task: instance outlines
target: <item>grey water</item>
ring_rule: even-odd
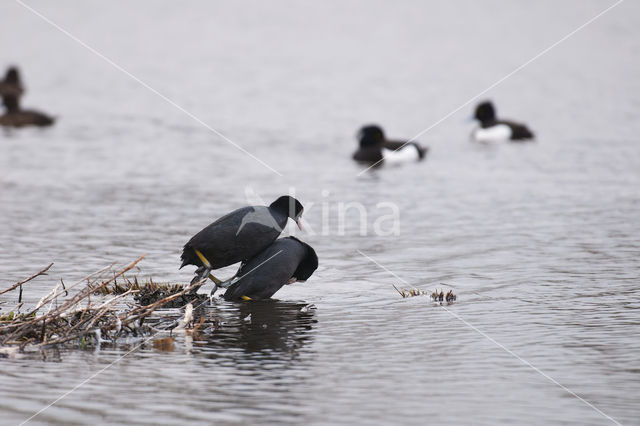
[[[557,424],[640,424],[640,79],[640,5],[626,0],[519,70],[521,66],[615,3],[611,1],[569,1],[231,2],[24,2],[51,22],[16,1],[0,4],[0,66],[20,65],[27,89],[22,105],[59,116],[53,128],[0,131],[0,283],[3,289],[54,261],[50,274],[24,286],[26,303],[34,303],[62,278],[70,283],[113,262],[123,265],[146,253],[136,273],[158,281],[189,282],[192,269],[178,270],[181,246],[207,223],[238,207],[292,192],[305,206],[306,231],[287,230],[313,245],[321,266],[307,283],[285,286],[270,304],[233,304],[217,299],[206,310],[225,325],[200,340],[178,335],[173,351],[160,351],[149,343],[55,352],[39,358],[0,359],[0,424],[60,424]],[[359,126],[376,122],[393,138],[416,138],[431,149],[425,162],[365,172],[350,160]],[[469,142],[474,97],[517,69],[515,73],[479,97],[493,99],[501,116],[526,122],[538,135],[534,143],[479,146]],[[440,307],[425,297],[401,298],[391,286],[454,289],[458,300]],[[0,295],[0,314],[17,304],[16,294]],[[392,227],[393,205],[399,213],[397,234]]]

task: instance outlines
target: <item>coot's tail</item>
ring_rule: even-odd
[[[182,253],[181,256],[182,263],[179,269],[182,269],[184,266],[192,264],[200,267],[200,263],[193,249],[187,245],[185,245]]]

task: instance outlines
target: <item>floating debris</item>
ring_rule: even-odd
[[[185,314],[183,318],[179,323],[174,329],[174,331],[177,330],[182,330],[186,329],[189,324],[193,321],[193,305],[192,303],[188,303],[185,308]]]
[[[152,278],[140,283],[135,275],[131,280],[123,275],[120,282],[115,281],[110,285],[100,289],[96,294],[105,295],[120,295],[129,292],[133,293],[133,297],[136,302],[141,305],[148,305],[178,293],[183,293],[184,288],[184,284],[155,283]],[[194,292],[186,293],[162,306],[165,308],[180,308],[190,303],[199,302],[205,302],[207,298],[206,295],[195,293],[200,286],[196,286]]]
[[[403,288],[399,289],[394,285],[393,284],[394,289],[404,298],[409,297],[413,297],[423,295],[427,295],[431,294],[428,291],[419,289],[420,288],[405,289]]]
[[[417,288],[406,289],[404,288],[399,288],[393,285],[393,287],[403,298],[421,296],[428,296],[435,302],[441,303],[445,301],[450,304],[457,300],[457,296],[453,292],[453,290],[449,290],[446,295],[442,289],[433,291],[425,290]]]
[[[26,312],[20,312],[22,301],[12,310],[0,316],[0,348],[17,347],[21,352],[26,348],[40,348],[78,340],[83,348],[86,343],[94,341],[98,343],[124,337],[138,337],[158,333],[156,328],[144,322],[156,309],[166,307],[182,307],[188,305],[185,316],[179,324],[183,329],[193,322],[193,306],[188,304],[200,300],[207,300],[206,295],[196,295],[197,291],[204,281],[185,286],[181,285],[155,284],[152,280],[140,285],[136,277],[131,281],[125,278],[124,274],[134,268],[144,255],[116,273],[112,265],[90,274],[72,285],[67,286],[61,281],[30,310]],[[2,294],[20,287],[39,276],[45,275],[50,265],[28,278],[0,292]],[[131,296],[138,303],[132,304],[127,296]],[[12,353],[7,349],[3,349],[2,353]],[[71,291],[79,287],[76,292]]]
[[[454,294],[452,290],[449,290],[446,295],[445,298],[445,300],[449,303],[451,303],[457,300],[457,296]]]
[[[305,313],[309,312],[309,310],[314,309],[316,309],[316,306],[313,304],[308,304],[304,306],[300,309],[300,312]]]
[[[196,294],[195,291],[184,293],[184,286],[180,284],[175,285],[167,284],[155,284],[151,282],[151,283],[144,286],[133,297],[136,302],[141,305],[148,305],[175,295],[179,294],[181,295],[163,305],[164,308],[179,308],[187,305],[191,303],[202,302],[208,301],[208,296],[204,294]],[[200,285],[194,285],[194,290],[198,289]]]

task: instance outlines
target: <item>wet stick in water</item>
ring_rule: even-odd
[[[146,255],[143,255],[137,259],[118,273],[112,278],[99,284],[92,282],[88,282],[85,288],[83,289],[66,302],[59,306],[53,311],[46,314],[48,316],[54,317],[70,310],[71,307],[75,307],[81,301],[88,298],[90,293],[97,291],[106,286],[118,277],[134,267]],[[5,326],[0,326],[0,335],[8,328],[24,327],[33,323],[41,321],[41,317],[35,318],[36,312],[47,303],[50,303],[63,293],[61,291],[58,295],[57,290],[59,283],[53,291],[54,295],[48,295],[45,300],[41,300],[35,308],[24,317],[35,317],[33,319],[23,324],[9,324]]]
[[[20,294],[22,294],[22,285],[28,282],[41,275],[45,275],[48,270],[50,269],[53,264],[53,262],[38,272],[26,279],[19,282],[8,288],[4,290],[0,291],[0,295],[4,294],[18,287],[21,287]]]

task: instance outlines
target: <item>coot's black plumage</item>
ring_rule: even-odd
[[[265,249],[247,262],[243,264],[237,275],[239,278],[226,291],[223,297],[227,300],[257,300],[270,298],[274,294],[283,286],[294,281],[306,281],[318,267],[318,258],[312,247],[294,237],[279,238]]]
[[[532,139],[534,135],[532,131],[528,129],[527,125],[506,120],[501,120],[497,119],[495,108],[490,101],[484,101],[477,105],[474,116],[480,123],[480,128],[475,130],[473,134],[474,139],[487,142],[504,140],[521,141]]]
[[[288,218],[294,219],[300,228],[300,218],[303,212],[303,206],[298,200],[289,196],[281,196],[269,206],[251,206],[238,209],[220,218],[203,229],[190,239],[185,245],[181,256],[182,262],[181,268],[187,265],[192,264],[204,268],[200,273],[200,277],[207,277],[211,269],[215,269],[231,265],[235,263],[248,260],[269,246],[280,234],[286,225]],[[209,264],[205,264],[197,252],[201,253]]]
[[[353,155],[353,159],[359,162],[380,165],[386,162],[392,163],[394,162],[419,161],[423,159],[429,149],[421,146],[417,142],[395,141],[386,139],[384,132],[380,126],[374,125],[368,125],[361,128],[358,134],[359,148]]]
[[[54,123],[54,118],[40,112],[32,110],[24,110],[20,108],[19,100],[18,96],[12,95],[6,95],[2,97],[4,106],[6,107],[6,113],[0,117],[0,126],[20,127],[32,125],[39,126],[48,126]]]
[[[3,80],[0,80],[0,96],[6,96],[10,95],[15,96],[21,96],[24,91],[24,87],[23,87],[18,69],[15,67],[10,67],[7,71]]]

